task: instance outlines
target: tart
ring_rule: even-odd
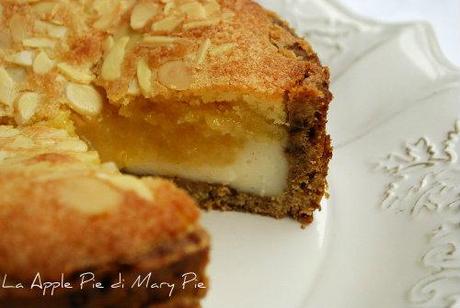
[[[128,173],[169,177],[190,193],[202,207],[246,211],[277,217],[291,216],[303,224],[309,224],[326,190],[327,165],[331,156],[330,139],[326,132],[327,109],[332,96],[328,90],[329,74],[307,42],[297,36],[283,21],[251,0],[147,0],[143,1],[115,0],[89,0],[85,1],[3,1],[1,6],[0,55],[0,117],[4,124],[21,125],[43,122],[76,134],[98,153],[103,161],[114,161],[119,168]]]
[[[192,199],[183,191],[177,188],[169,181],[152,178],[138,178],[120,173],[113,163],[100,163],[97,153],[89,151],[85,143],[61,129],[54,129],[38,124],[20,128],[4,125],[0,127],[0,269],[1,276],[0,307],[114,307],[120,305],[128,307],[198,307],[200,298],[205,294],[207,283],[205,269],[208,259],[209,239],[198,223],[199,213]],[[63,283],[52,290],[46,282],[66,282],[72,288],[65,288]],[[175,284],[175,288],[152,288],[161,283]],[[183,280],[190,281],[182,289]]]

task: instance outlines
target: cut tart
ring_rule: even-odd
[[[19,129],[4,125],[0,129],[0,268],[1,277],[0,307],[147,307],[197,307],[206,289],[198,288],[191,282],[182,288],[183,279],[192,280],[196,273],[196,281],[208,285],[204,271],[208,260],[209,239],[198,223],[198,211],[190,197],[171,183],[162,179],[146,178],[140,179],[120,173],[112,163],[101,164],[96,153],[88,150],[86,144],[76,137],[69,136],[65,130],[54,129],[41,125],[34,125]],[[52,291],[50,287],[43,289],[47,282],[60,282],[61,278],[73,288],[65,288],[63,283]],[[175,288],[152,288],[153,283],[175,284]],[[96,282],[101,282],[102,289],[93,287]],[[23,288],[11,287],[20,284]],[[150,280],[143,280],[150,274]],[[125,286],[121,288],[120,278]]]
[[[19,4],[3,0],[0,39],[2,51],[0,66],[0,100],[4,122],[22,125],[43,121],[75,132],[97,151],[103,161],[114,161],[119,168],[131,173],[160,175],[170,177],[197,199],[201,207],[247,211],[277,217],[291,216],[304,224],[310,223],[325,191],[327,168],[331,153],[330,140],[325,128],[328,106],[331,99],[328,69],[322,66],[309,44],[300,38],[278,17],[249,0],[161,0],[154,1],[88,0],[84,1],[24,1]]]

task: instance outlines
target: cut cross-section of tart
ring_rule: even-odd
[[[115,161],[118,167],[130,173],[162,175],[171,178],[191,193],[202,207],[248,211],[278,217],[290,216],[305,224],[309,223],[325,192],[327,168],[331,153],[330,140],[325,128],[328,106],[331,99],[328,69],[322,66],[309,44],[297,36],[283,21],[254,2],[247,0],[226,0],[114,1],[64,1],[24,4],[3,3],[4,24],[11,30],[3,35],[5,56],[0,73],[10,91],[2,96],[5,116],[14,117],[18,124],[30,123],[38,120],[52,121],[53,125],[72,127],[106,161]]]
[[[72,137],[64,130],[50,128],[38,124],[21,128],[0,125],[0,269],[4,286],[22,284],[23,288],[3,288],[0,294],[0,307],[111,307],[120,306],[133,307],[197,307],[206,289],[194,286],[200,282],[205,288],[207,283],[204,271],[208,260],[209,239],[198,223],[199,212],[188,195],[168,181],[151,178],[140,179],[127,175],[122,175],[114,165],[109,163],[101,164],[96,153],[88,150],[86,144],[76,137]],[[195,282],[173,290],[169,288],[152,289],[151,285],[157,282],[181,285],[185,280]],[[50,281],[67,283],[71,288],[62,285],[44,288]]]

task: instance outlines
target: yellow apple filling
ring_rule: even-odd
[[[287,174],[287,163],[284,157],[284,146],[286,138],[285,128],[252,109],[244,103],[232,102],[223,102],[201,103],[197,101],[180,102],[164,101],[155,102],[137,98],[135,102],[119,108],[106,106],[100,115],[89,119],[76,116],[75,120],[77,133],[98,151],[103,161],[113,161],[121,168],[136,173],[175,176],[214,183],[224,183],[246,191],[262,194],[275,194],[282,191]]]

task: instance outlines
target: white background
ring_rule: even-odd
[[[443,51],[449,60],[460,67],[460,0],[337,0],[337,1],[360,15],[387,22],[395,22],[419,20],[423,20],[427,21],[433,26]]]

